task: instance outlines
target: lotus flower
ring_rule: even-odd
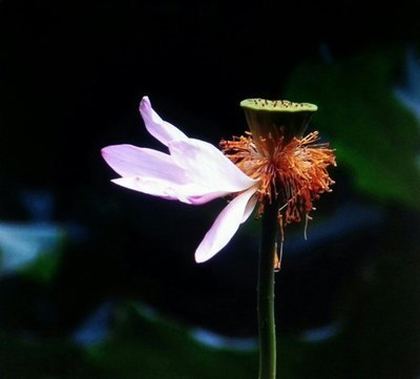
[[[173,125],[163,120],[153,109],[147,96],[140,102],[140,112],[149,133],[168,148],[170,154],[155,150],[128,145],[117,145],[105,147],[102,151],[103,158],[121,177],[112,181],[117,184],[130,189],[171,200],[177,200],[188,204],[199,205],[220,197],[231,195],[232,199],[218,216],[195,252],[195,261],[200,262],[207,261],[221,250],[230,240],[243,222],[247,220],[258,202],[258,214],[262,214],[267,204],[276,204],[278,211],[280,242],[280,257],[274,264],[276,270],[280,268],[282,246],[284,238],[284,226],[290,223],[311,220],[309,214],[313,209],[313,203],[321,193],[330,191],[330,186],[334,183],[327,171],[328,166],[335,165],[335,153],[324,143],[319,143],[319,135],[316,131],[304,136],[304,132],[312,114],[318,109],[314,104],[256,99],[247,99],[240,103],[244,109],[251,132],[247,135],[228,141],[222,140],[220,144],[221,150],[204,141],[188,137]]]
[[[168,148],[170,154],[153,149],[137,147],[129,144],[108,146],[102,149],[102,156],[112,169],[122,177],[111,180],[116,184],[130,189],[170,200],[177,200],[187,204],[198,205],[206,203],[214,199],[232,194],[236,195],[220,213],[198,247],[195,253],[195,259],[198,263],[206,261],[219,252],[231,239],[241,224],[249,218],[256,204],[255,194],[258,188],[258,181],[249,177],[219,150],[211,144],[198,139],[190,138],[175,126],[164,120],[154,111],[147,96],[141,100],[139,109],[147,130],[150,134]]]

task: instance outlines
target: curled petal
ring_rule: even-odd
[[[238,229],[240,224],[243,222],[245,213],[246,211],[248,216],[252,213],[246,210],[250,199],[256,191],[257,187],[252,187],[235,198],[222,210],[198,247],[195,253],[195,259],[197,263],[201,263],[207,261],[220,251],[231,239]]]
[[[231,194],[231,192],[225,191],[215,191],[208,188],[197,185],[196,184],[195,188],[195,193],[191,193],[187,194],[184,190],[186,200],[189,204],[196,205],[201,205],[209,202],[217,198],[220,198]]]
[[[103,148],[101,152],[104,159],[111,167],[115,171],[120,175],[124,177],[138,177],[160,179],[169,182],[173,182],[177,184],[183,184],[187,182],[187,176],[184,170],[174,163],[170,155],[151,149],[145,148],[141,148],[131,145],[124,144],[110,146]]]
[[[168,146],[174,162],[185,170],[193,182],[208,188],[213,192],[222,192],[226,193],[239,192],[243,191],[255,185],[256,181],[246,175],[219,150],[211,144],[197,139],[171,141]]]
[[[241,222],[242,223],[246,222],[247,220],[251,215],[257,203],[258,199],[256,195],[253,195],[248,202],[243,215]]]
[[[181,140],[189,138],[185,134],[173,125],[168,122],[163,120],[154,110],[151,105],[149,98],[146,96],[142,98],[139,106],[139,110],[144,121],[147,131],[153,136],[163,144],[167,146],[169,142],[173,140]]]

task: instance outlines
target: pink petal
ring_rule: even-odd
[[[231,239],[238,229],[244,218],[244,214],[250,199],[256,191],[257,187],[252,187],[235,198],[226,206],[218,216],[210,229],[207,233],[195,252],[195,259],[197,263],[201,263],[207,261],[220,251]]]
[[[145,148],[141,148],[131,145],[122,144],[124,145],[115,145],[106,147],[102,149],[102,155],[105,160],[111,167],[115,171],[120,175],[124,177],[140,177],[161,179],[165,181],[172,182],[179,184],[186,183],[188,180],[184,170],[174,163],[170,155],[151,149]]]
[[[173,125],[166,121],[162,120],[160,116],[154,111],[151,105],[149,98],[146,95],[141,101],[139,107],[140,112],[145,124],[147,131],[153,136],[163,144],[167,146],[169,142],[173,140],[181,140],[189,138],[185,134]]]
[[[168,146],[173,159],[181,168],[182,166],[193,182],[209,188],[209,192],[221,192],[225,193],[240,192],[253,186],[257,182],[245,174],[226,157],[225,157],[221,151],[211,144],[197,139],[171,141]]]

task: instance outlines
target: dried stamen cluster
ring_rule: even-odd
[[[330,187],[334,182],[328,174],[327,167],[331,165],[336,165],[334,151],[324,143],[319,143],[319,133],[315,131],[302,138],[295,137],[287,143],[283,143],[283,138],[273,140],[270,134],[267,138],[261,137],[257,147],[250,132],[246,136],[236,137],[232,140],[222,140],[220,144],[223,153],[245,173],[250,177],[260,181],[259,188],[257,192],[259,203],[259,215],[263,212],[265,203],[279,202],[279,221],[284,225],[309,219],[309,214],[313,209],[313,201],[319,198],[320,193],[331,191]],[[275,149],[271,148],[275,141]]]

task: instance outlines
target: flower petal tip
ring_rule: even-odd
[[[197,250],[194,256],[194,259],[197,264],[200,264],[205,262],[209,260],[211,257],[210,258],[205,256],[202,254],[200,254]]]
[[[109,146],[108,146],[101,148],[100,152],[102,157],[105,159],[106,156],[109,155]]]
[[[113,164],[116,158],[117,160],[119,156],[120,156],[122,151],[129,145],[122,144],[120,145],[111,145],[104,147],[100,150],[101,155],[106,162],[114,169]]]
[[[122,181],[120,180],[124,178],[115,178],[113,179],[112,179],[109,181],[113,183],[121,186],[120,182]]]
[[[139,108],[140,112],[144,111],[147,109],[145,108],[150,108],[151,106],[150,100],[148,96],[143,96],[139,104]]]

